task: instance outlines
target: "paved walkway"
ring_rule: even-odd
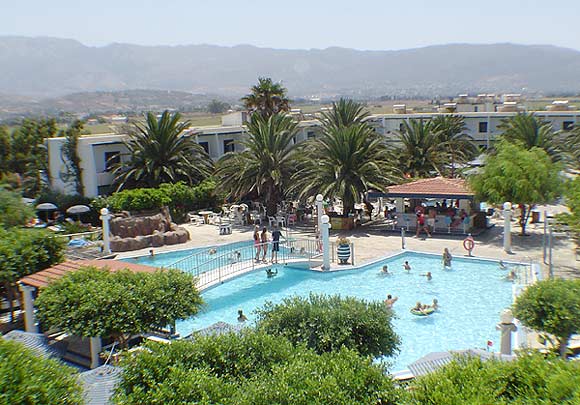
[[[530,236],[519,236],[519,226],[513,221],[512,226],[512,255],[503,251],[503,222],[497,221],[494,227],[475,238],[474,256],[524,262],[534,261],[542,263],[543,251],[542,244],[543,224],[529,224],[527,230]],[[354,243],[355,259],[357,266],[401,250],[401,234],[387,231],[385,226],[378,221],[350,231],[331,231],[331,241],[336,241],[337,236],[346,236]],[[249,226],[234,226],[231,235],[219,235],[217,225],[200,225],[182,224],[190,233],[190,241],[184,244],[154,248],[157,253],[252,240],[253,228]],[[455,257],[468,254],[463,247],[463,236],[442,234],[436,234],[431,238],[414,238],[412,233],[405,238],[407,249],[440,254],[446,246]],[[580,278],[580,261],[576,260],[574,243],[568,236],[555,234],[553,255],[554,273],[558,276]],[[313,225],[300,225],[290,229],[290,236],[296,238],[313,236]],[[118,253],[118,258],[147,255],[151,249],[147,248],[137,251]],[[548,275],[548,267],[543,266],[544,276]]]

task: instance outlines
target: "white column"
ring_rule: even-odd
[[[37,333],[39,332],[35,317],[34,310],[34,302],[33,293],[36,288],[26,285],[20,284],[19,287],[20,291],[22,292],[23,300],[25,323],[25,331],[28,332]]]
[[[501,332],[500,353],[503,355],[512,355],[512,332],[516,332],[517,328],[513,322],[513,316],[511,310],[506,309],[501,312],[500,318],[500,322],[495,328]]]
[[[111,216],[107,208],[102,208],[100,212],[101,214],[100,218],[102,221],[103,243],[104,243],[103,250],[104,253],[109,254],[111,253],[110,244],[110,232],[109,221]]]
[[[317,231],[321,233],[321,226],[322,222],[321,221],[322,215],[324,215],[323,208],[323,195],[319,193],[316,197],[317,220]]]
[[[510,202],[506,202],[503,204],[504,224],[504,234],[503,243],[504,251],[511,254],[511,216],[512,212],[511,210],[512,206]]]
[[[322,224],[321,228],[321,232],[323,253],[323,264],[322,269],[327,272],[330,268],[330,250],[329,233],[330,225],[329,221],[330,219],[328,215],[323,215],[321,219]]]
[[[399,213],[404,213],[404,199],[402,198],[397,198],[395,199],[396,207],[396,212]]]
[[[90,339],[90,343],[91,363],[90,368],[93,369],[100,366],[100,357],[99,355],[101,351],[102,347],[102,342],[100,337],[91,337]]]

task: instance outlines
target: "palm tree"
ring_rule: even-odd
[[[289,111],[289,100],[286,95],[287,91],[280,83],[274,83],[271,78],[267,78],[259,77],[257,85],[252,86],[251,93],[241,99],[244,103],[245,107],[252,113],[256,112],[265,117],[278,113]]]
[[[535,146],[544,149],[550,156],[554,160],[559,160],[559,156],[560,152],[557,148],[553,129],[550,123],[545,122],[537,117],[532,113],[523,112],[509,118],[504,119],[498,127],[503,131],[502,137],[512,142],[521,142],[528,150]]]
[[[118,190],[125,188],[138,187],[156,187],[162,183],[172,183],[183,181],[190,185],[195,184],[210,174],[213,168],[212,161],[202,147],[195,140],[194,136],[182,134],[190,126],[189,122],[179,122],[180,116],[179,112],[172,115],[169,111],[164,111],[159,119],[151,112],[147,113],[145,124],[133,123],[133,131],[129,133],[129,139],[124,143],[128,150],[129,160],[125,162],[121,161],[114,168],[115,182]]]
[[[348,126],[332,126],[323,133],[321,137],[307,141],[301,146],[300,161],[299,168],[293,179],[291,190],[296,192],[302,198],[320,193],[327,198],[338,197],[343,201],[343,215],[347,215],[354,210],[354,204],[361,201],[364,193],[370,189],[382,190],[386,186],[393,183],[398,177],[392,163],[394,162],[384,138],[376,133],[373,129],[364,124],[356,124]]]
[[[231,152],[226,154],[218,161],[216,173],[231,197],[241,198],[250,193],[254,192],[265,198],[268,216],[276,213],[276,206],[281,201],[295,167],[293,138],[297,131],[297,123],[291,117],[284,114],[275,114],[266,117],[256,113],[248,124],[248,137],[239,143],[246,149],[241,152]]]
[[[576,169],[580,169],[580,127],[575,127],[573,130],[564,135],[563,145],[565,150],[567,151],[566,155],[568,162],[570,166]]]
[[[365,108],[363,104],[356,102],[350,99],[345,99],[341,98],[337,103],[333,102],[332,107],[329,111],[323,112],[321,120],[323,128],[328,131],[334,128],[346,127],[357,124],[361,124],[369,115],[369,112],[365,110]]]
[[[462,164],[471,160],[477,156],[478,148],[472,137],[464,133],[466,129],[464,118],[456,115],[441,115],[436,117],[432,120],[433,124],[433,129],[437,136],[440,143],[440,146],[446,155],[445,165],[439,168],[439,171],[443,172],[446,166],[450,164],[451,168],[449,173],[450,177],[455,177],[455,172],[456,164]]]
[[[440,169],[446,161],[446,155],[433,121],[428,121],[413,119],[407,121],[403,121],[403,126],[402,130],[396,133],[399,145],[396,149],[396,153],[399,158],[401,170],[408,176],[413,177],[431,177],[433,172],[440,173]]]

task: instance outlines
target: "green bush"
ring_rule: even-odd
[[[393,312],[381,302],[369,302],[352,297],[328,296],[311,294],[308,298],[300,297],[287,298],[278,304],[266,303],[264,307],[256,311],[257,317],[257,328],[265,333],[283,336],[295,344],[304,344],[318,353],[335,351],[345,347],[355,350],[362,355],[379,356],[391,356],[396,353],[400,340],[393,330],[391,323]]]
[[[406,403],[412,405],[420,405],[507,404],[543,404],[547,405],[574,404],[580,403],[580,364],[576,362],[568,362],[552,357],[544,358],[543,354],[535,353],[525,354],[520,352],[520,357],[514,362],[500,362],[495,360],[483,362],[478,358],[460,358],[441,369],[418,379],[411,383]]]
[[[54,359],[44,358],[26,348],[19,343],[10,341],[0,338],[0,404],[57,404],[68,405],[83,403],[81,388],[73,370]]]
[[[296,347],[282,337],[269,336],[251,329],[247,329],[240,334],[228,334],[217,336],[196,336],[193,341],[175,341],[169,345],[157,344],[147,344],[147,350],[125,355],[121,361],[124,372],[116,394],[116,403],[121,404],[157,404],[180,403],[213,404],[353,404],[394,404],[395,390],[391,379],[385,376],[381,367],[373,364],[371,360],[359,357],[357,353],[346,349],[320,356],[302,346]]]
[[[45,287],[37,299],[38,319],[47,327],[56,327],[75,335],[85,337],[99,336],[104,337],[112,337],[124,346],[130,335],[147,332],[152,329],[165,327],[172,324],[179,319],[184,319],[196,314],[203,302],[195,286],[193,276],[178,270],[157,271],[153,273],[136,273],[126,270],[112,272],[91,268],[86,268],[68,274]]]
[[[146,188],[127,190],[115,193],[108,197],[99,197],[93,200],[91,205],[97,212],[102,208],[107,207],[114,211],[126,211],[157,210],[164,206],[168,206],[171,214],[174,221],[180,223],[184,221],[188,212],[200,209],[218,207],[224,199],[223,195],[216,192],[216,184],[214,180],[209,179],[202,182],[195,187],[191,187],[182,182],[171,184],[167,183],[161,184],[158,189]]]
[[[29,206],[23,203],[21,195],[19,193],[8,191],[0,187],[0,227],[4,227],[6,228],[25,225],[30,219],[34,217],[34,210]]]

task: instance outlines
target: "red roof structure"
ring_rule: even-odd
[[[372,193],[373,197],[381,196],[391,198],[401,197],[406,198],[439,198],[462,199],[473,199],[474,194],[470,189],[465,180],[461,179],[452,179],[440,177],[423,179],[399,185],[388,187],[386,193]]]
[[[61,278],[66,274],[88,266],[115,271],[126,269],[135,272],[155,272],[157,268],[149,266],[113,260],[82,260],[80,261],[69,261],[58,264],[52,267],[30,275],[19,280],[19,283],[37,288],[41,288],[46,286],[53,281]]]

